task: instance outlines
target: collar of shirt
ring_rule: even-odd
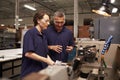
[[[37,30],[38,29],[34,27],[35,29],[36,34],[42,37],[43,37],[43,32],[40,32]]]
[[[62,30],[60,32],[56,32],[58,31],[54,28],[56,27],[54,25],[53,28],[55,32],[60,33],[64,31],[65,30],[65,26],[63,26]]]

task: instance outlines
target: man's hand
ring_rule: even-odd
[[[72,51],[73,50],[73,46],[68,46],[67,45],[66,50],[68,53]]]
[[[58,53],[61,53],[62,51],[62,46],[60,45],[50,45],[52,46],[48,46],[48,48]]]

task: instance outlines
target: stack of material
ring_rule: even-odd
[[[79,34],[78,37],[81,38],[89,38],[90,36],[89,30],[89,26],[79,26],[79,32],[78,30]]]
[[[74,28],[73,30],[74,27],[70,25],[65,27],[74,33]]]

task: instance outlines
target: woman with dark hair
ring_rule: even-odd
[[[45,36],[44,35],[43,30],[47,29],[47,28],[49,24],[50,18],[49,20],[49,16],[44,10],[43,12],[39,12],[35,14],[33,18],[34,26],[32,29],[28,30],[24,36],[23,43],[23,49],[22,62],[21,77],[22,78],[29,74],[33,72],[37,72],[40,71],[40,70],[45,68],[49,65],[53,65],[54,63],[49,57],[48,55],[47,57],[48,50],[47,45],[47,41]]]

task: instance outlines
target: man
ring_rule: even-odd
[[[73,37],[73,33],[64,26],[65,22],[65,14],[62,12],[59,11],[55,12],[53,17],[54,25],[49,26],[47,30],[45,30],[45,33],[47,38],[49,51],[49,54],[52,60],[54,61],[58,60],[63,62],[67,62],[68,56],[69,53],[73,50],[74,42]]]

